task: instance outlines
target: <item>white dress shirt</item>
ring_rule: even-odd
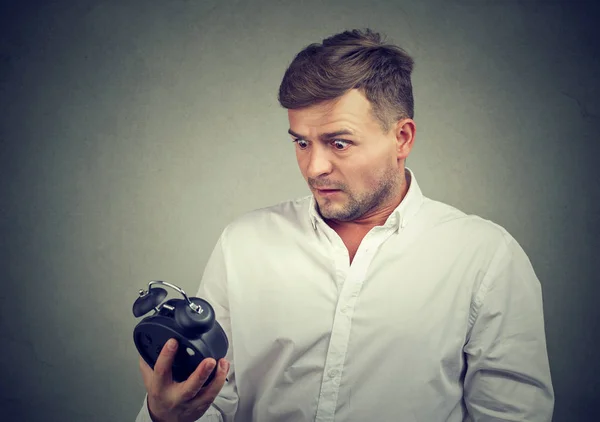
[[[541,286],[526,254],[512,236],[499,225],[423,196],[412,171],[407,168],[408,193],[383,226],[374,227],[363,240],[351,264],[344,242],[318,215],[312,195],[248,213],[230,224],[223,232],[207,264],[198,293],[214,306],[217,318],[231,340],[227,359],[231,362],[229,381],[201,421],[248,422],[360,422],[551,421],[554,399],[545,340]],[[136,421],[150,421],[145,400]]]

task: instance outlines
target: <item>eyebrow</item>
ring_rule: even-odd
[[[344,135],[355,135],[355,134],[352,130],[346,129],[342,129],[337,131],[321,134],[320,137],[321,140],[330,140],[337,137]],[[306,137],[295,132],[290,129],[289,128],[288,133],[296,138],[304,140],[306,140]]]

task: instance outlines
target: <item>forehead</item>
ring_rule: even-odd
[[[290,124],[290,128],[295,132],[305,134],[313,134],[331,130],[337,130],[342,126],[360,132],[372,130],[378,125],[373,115],[371,105],[363,93],[357,90],[351,90],[338,99],[299,109],[288,110],[288,116]]]

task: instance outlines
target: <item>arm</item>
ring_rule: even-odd
[[[207,422],[233,422],[238,402],[237,390],[235,386],[235,379],[231,333],[231,327],[229,313],[227,289],[227,274],[223,249],[223,235],[217,243],[207,263],[197,296],[206,300],[213,306],[217,320],[224,330],[229,340],[229,348],[225,358],[230,364],[228,379],[210,407],[198,421]],[[148,409],[147,394],[146,394],[143,404],[136,418],[136,422],[153,422]]]
[[[507,421],[548,422],[552,419],[554,396],[546,347],[541,286],[525,253],[514,239],[510,239],[498,254],[480,286],[470,317],[471,329],[464,348],[467,364],[464,385],[465,403],[469,414],[468,421],[486,422]]]

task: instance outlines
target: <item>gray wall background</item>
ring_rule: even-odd
[[[597,357],[599,318],[599,243],[600,73],[598,8],[581,1],[182,1],[3,1],[0,11],[0,140],[1,374],[1,414],[23,421],[133,421],[145,395],[131,334],[136,321],[130,311],[138,290],[152,279],[169,280],[194,294],[213,244],[227,223],[246,211],[309,193],[298,170],[287,132],[287,115],[275,98],[284,69],[303,46],[352,27],[371,27],[407,49],[415,57],[416,145],[408,161],[426,195],[504,225],[525,248],[542,283],[549,353],[557,399],[554,421],[599,421],[600,364]]]

